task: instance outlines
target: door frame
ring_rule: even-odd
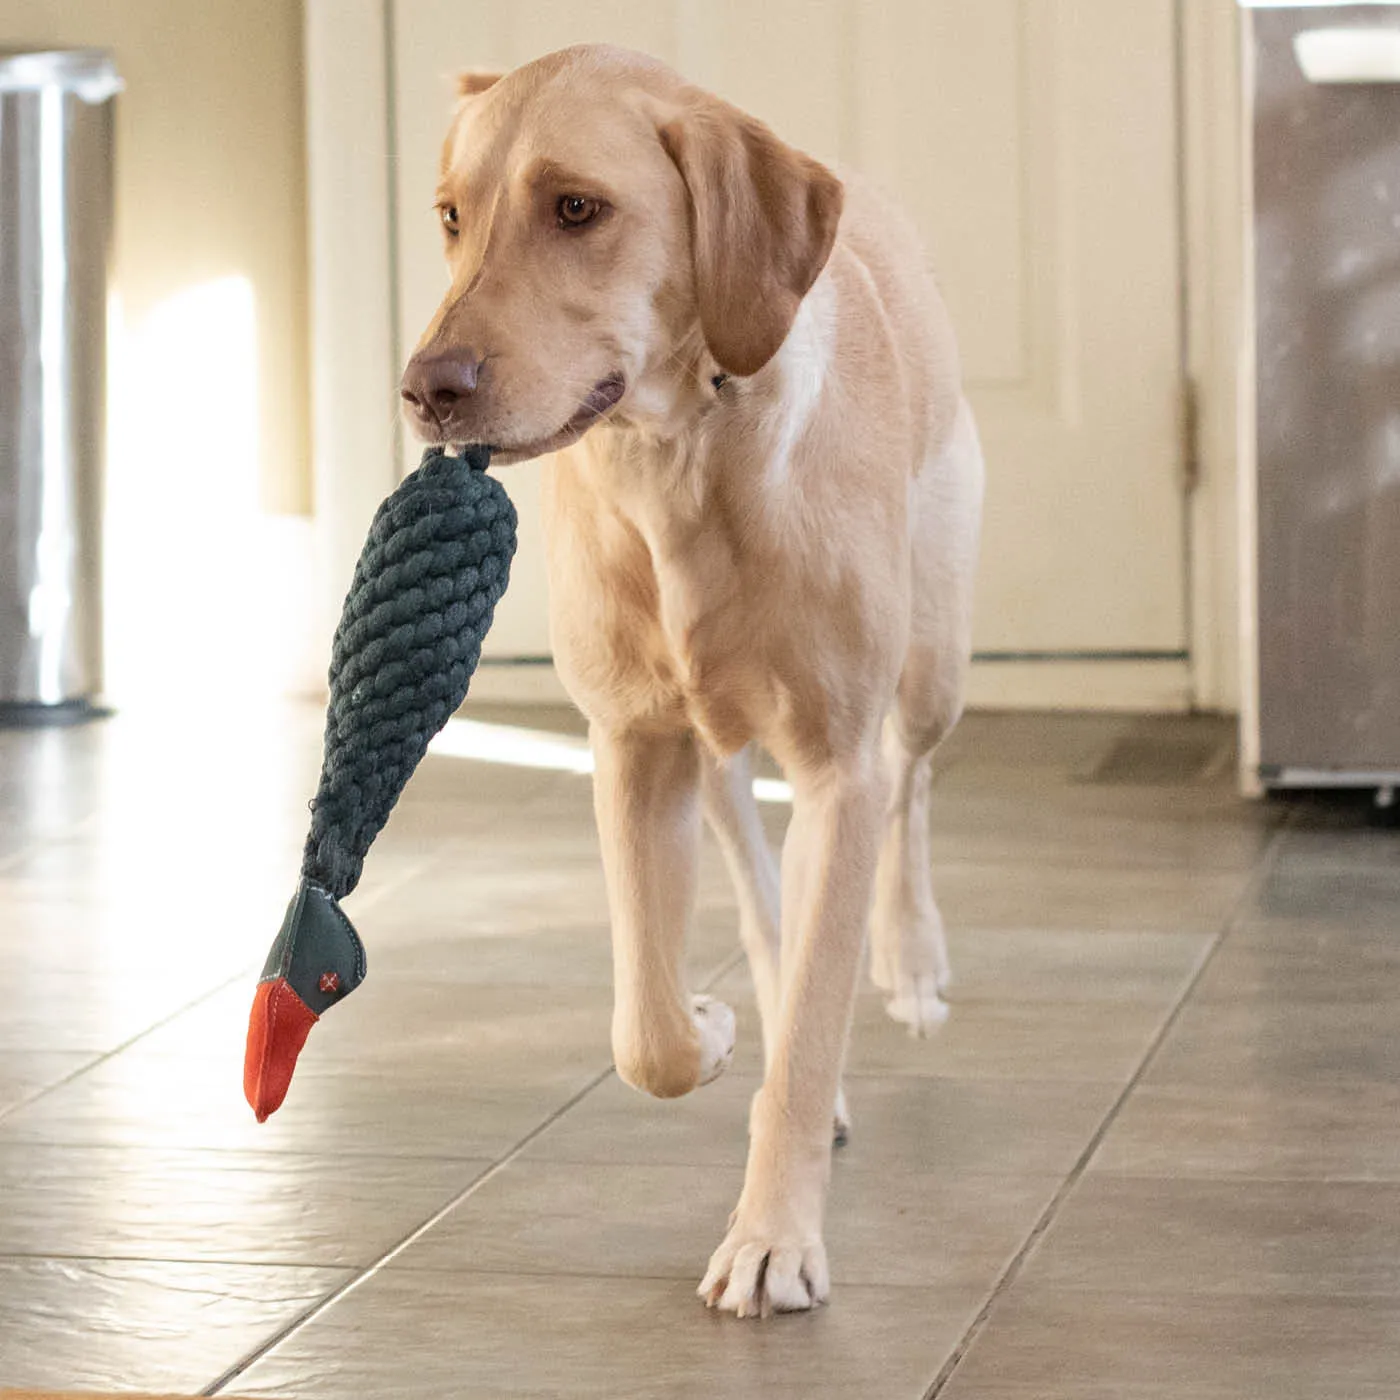
[[[1243,145],[1239,26],[1235,0],[1177,0],[1179,198],[1182,230],[1183,370],[1193,408],[1183,405],[1183,469],[1191,475],[1185,534],[1189,658],[1184,662],[1124,659],[974,661],[969,700],[983,706],[1140,710],[1237,710],[1241,691],[1238,403],[1243,310],[1241,165]],[[394,0],[304,0],[311,317],[313,459],[318,635],[328,643],[348,579],[374,508],[396,482],[394,390],[399,368],[395,207],[391,186],[394,112]],[[472,688],[476,696],[525,700],[562,698],[562,689],[549,666],[483,666]]]
[[[1235,0],[1177,0],[1183,264],[1185,382],[1194,388],[1194,410],[1184,423],[1184,442],[1195,480],[1187,510],[1188,629],[1193,708],[1236,712],[1240,707],[1245,654],[1242,593],[1240,416],[1247,317],[1244,257],[1245,144],[1240,11]]]

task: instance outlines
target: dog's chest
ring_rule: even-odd
[[[770,668],[762,606],[745,586],[747,563],[722,524],[708,523],[703,527],[678,531],[648,542],[656,592],[655,631],[664,659],[664,668],[692,723],[713,746],[729,752],[752,739],[757,720],[753,707],[766,690],[766,676]]]
[[[721,519],[687,522],[668,518],[655,523],[642,515],[615,536],[599,581],[609,596],[607,633],[598,639],[608,656],[598,658],[609,679],[610,706],[623,720],[669,714],[694,726],[716,750],[731,752],[746,744],[756,733],[771,669],[764,604],[746,584],[751,568]]]

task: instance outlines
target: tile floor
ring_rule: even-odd
[[[692,1292],[738,1190],[758,1058],[752,999],[736,952],[733,901],[714,849],[707,849],[691,955],[692,984],[716,989],[739,1010],[741,1045],[729,1075],[683,1102],[656,1104],[622,1087],[608,1069],[609,965],[603,892],[585,778],[432,756],[377,845],[350,908],[370,948],[370,981],[315,1032],[284,1110],[260,1128],[240,1098],[240,1060],[251,982],[291,891],[319,749],[319,713],[301,708],[184,723],[127,716],[85,729],[0,735],[0,1385],[300,1397],[933,1397],[961,1400],[1378,1400],[1400,1391],[1400,835],[1370,826],[1360,805],[1246,804],[1232,794],[1228,729],[1214,721],[971,716],[940,756],[933,852],[957,975],[952,1018],[932,1040],[912,1041],[862,994],[848,1080],[856,1132],[836,1162],[828,1237],[836,1286],[831,1308],[758,1326],[707,1314]]]

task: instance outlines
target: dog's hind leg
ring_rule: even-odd
[[[781,943],[779,913],[779,871],[753,796],[751,754],[747,748],[726,761],[704,751],[700,757],[705,816],[719,844],[734,885],[739,909],[739,934],[747,956],[761,1018],[765,1065],[771,1061],[781,998]]]
[[[623,1081],[659,1097],[677,1097],[718,1076],[732,1059],[735,1020],[729,1007],[707,996],[686,997],[681,984],[684,942],[695,900],[700,827],[699,760],[694,736],[687,733],[609,732],[595,725],[591,734],[596,763],[594,795],[612,922],[615,996],[612,1039],[616,1067]]]
[[[761,1019],[765,1068],[771,1065],[778,1032],[782,993],[782,962],[779,867],[760,817],[753,793],[752,749],[747,748],[725,761],[705,751],[700,756],[705,816],[722,851],[737,894],[740,936],[747,956]],[[838,1091],[833,1131],[836,1142],[843,1143],[849,1135],[850,1121],[843,1090]]]
[[[929,845],[929,804],[931,780],[931,747],[923,736],[907,739],[898,716],[892,715],[886,724],[884,751],[892,791],[877,877],[875,906],[871,926],[871,977],[885,994],[888,1014],[921,1035],[947,1017],[947,1007],[939,992],[948,984],[950,972],[942,920],[933,894]]]
[[[886,994],[888,1014],[920,1035],[944,1019],[948,1009],[940,994],[951,978],[944,931],[932,886],[929,817],[933,753],[958,720],[970,653],[971,600],[982,485],[982,455],[970,410],[963,403],[951,441],[940,456],[927,464],[914,486],[912,533],[913,591],[910,644],[882,742],[891,795],[877,877],[871,929],[871,976]]]

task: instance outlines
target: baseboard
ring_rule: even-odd
[[[1188,662],[1174,658],[1142,660],[976,660],[971,669],[966,700],[969,709],[1086,710],[1141,712],[1186,712],[1192,707],[1193,691]]]
[[[470,685],[470,699],[497,703],[548,704],[570,703],[570,699],[553,666],[546,662],[515,663],[494,661],[488,657],[482,659]]]
[[[1186,712],[1192,705],[1191,677],[1187,663],[1179,659],[1147,660],[1109,660],[1086,661],[1022,660],[974,661],[968,687],[968,707],[992,709],[1055,709],[1143,712]],[[501,703],[561,703],[569,699],[552,665],[539,662],[520,664],[483,660],[471,684],[471,698]]]

